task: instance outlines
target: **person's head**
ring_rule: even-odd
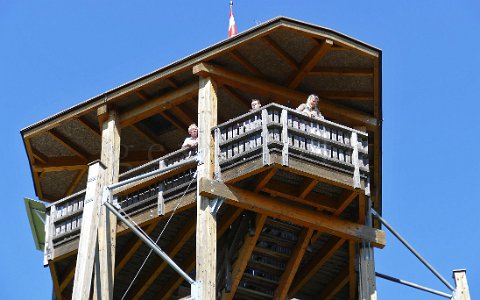
[[[317,95],[313,94],[309,95],[307,99],[307,103],[310,107],[315,108],[313,107],[317,107],[319,101],[319,97]]]
[[[252,110],[256,110],[260,108],[261,107],[261,103],[260,100],[256,99],[252,99],[251,102],[251,106]]]
[[[191,124],[188,128],[188,132],[192,138],[197,138],[198,136],[198,128],[196,124],[195,123]]]

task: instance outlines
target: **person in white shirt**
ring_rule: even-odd
[[[301,104],[296,110],[300,112],[309,117],[317,119],[325,119],[318,108],[319,97],[314,94],[312,94],[308,96],[306,103]]]
[[[182,148],[197,147],[198,143],[198,128],[196,124],[194,123],[188,127],[188,132],[190,135],[190,137],[187,137],[184,141],[182,145]]]

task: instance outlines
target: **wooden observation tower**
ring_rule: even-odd
[[[49,203],[47,213],[44,265],[50,268],[56,299],[175,299],[185,297],[200,299],[376,299],[373,249],[385,247],[385,235],[367,214],[371,206],[381,213],[381,121],[381,50],[335,31],[283,17],[269,21],[23,129],[22,133],[38,198]],[[320,97],[319,107],[326,120],[313,119],[294,110],[312,93]],[[198,123],[199,143],[197,148],[180,149],[190,123]],[[157,254],[162,249],[184,273],[179,273]],[[260,99],[263,105],[259,110],[249,111],[252,98]],[[150,247],[139,238],[141,234],[158,247],[150,256]],[[140,230],[138,236],[121,217]]]

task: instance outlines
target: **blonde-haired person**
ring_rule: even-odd
[[[325,119],[318,108],[319,97],[314,94],[312,94],[308,96],[306,103],[301,104],[296,110],[300,112],[309,117],[317,119]]]
[[[188,127],[188,133],[191,135],[185,139],[182,145],[182,148],[197,147],[198,143],[198,128],[196,124],[194,123]]]

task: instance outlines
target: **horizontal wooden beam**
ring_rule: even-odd
[[[199,184],[199,191],[202,196],[214,197],[217,196],[226,198],[226,203],[234,205],[286,221],[307,227],[311,227],[324,232],[342,237],[359,241],[363,240],[372,243],[374,246],[382,248],[385,246],[385,234],[383,231],[348,221],[342,220],[325,214],[320,212],[316,212],[297,205],[284,203],[279,201],[274,198],[258,194],[235,187],[227,185],[221,182],[205,178],[201,178]]]
[[[123,127],[128,126],[135,123],[152,116],[160,112],[168,109],[178,104],[187,100],[197,94],[198,89],[198,85],[197,81],[192,83],[188,84],[163,95],[155,98],[132,109],[121,114],[120,119],[120,126]]]
[[[234,87],[242,89],[251,90],[269,97],[275,97],[280,99],[289,100],[296,106],[306,101],[308,94],[279,85],[272,83],[268,81],[234,72],[222,67],[209,63],[200,63],[193,67],[193,73],[202,76],[212,76],[225,83]],[[372,115],[350,108],[338,104],[326,99],[321,98],[319,104],[322,110],[328,118],[348,120],[352,124],[359,124],[364,125],[373,130],[377,124],[376,118]]]

